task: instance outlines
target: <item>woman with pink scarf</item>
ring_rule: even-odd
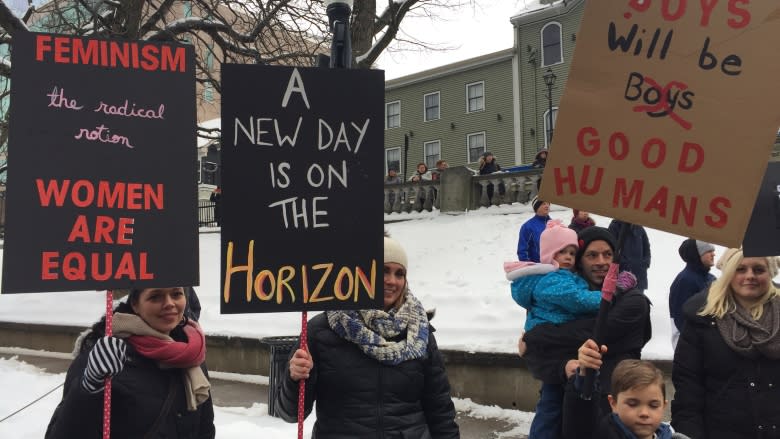
[[[198,323],[186,317],[187,296],[183,287],[132,289],[126,301],[115,307],[113,315],[113,336],[105,336],[105,316],[76,341],[76,356],[67,373],[63,391],[63,398],[53,415],[46,433],[46,439],[69,438],[102,438],[104,378],[112,378],[111,411],[111,437],[115,439],[157,437],[211,439],[215,437],[212,402],[205,363],[205,336]]]

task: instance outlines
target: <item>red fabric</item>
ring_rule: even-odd
[[[166,366],[174,368],[188,368],[198,366],[205,360],[205,337],[203,332],[197,323],[190,321],[183,329],[189,341],[182,342],[170,340],[165,340],[151,336],[132,336],[127,339],[133,346],[137,352],[146,357],[156,360]]]

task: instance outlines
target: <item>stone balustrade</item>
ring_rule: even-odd
[[[462,166],[451,168],[441,174],[440,180],[436,181],[407,182],[400,184],[385,184],[384,189],[384,213],[392,213],[432,211],[436,209],[446,212],[463,212],[493,205],[498,206],[517,202],[526,203],[537,194],[537,183],[541,176],[542,169],[529,169],[512,172],[499,172],[489,175],[475,176],[471,169]]]

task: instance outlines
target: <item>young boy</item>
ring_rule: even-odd
[[[669,425],[661,422],[664,410],[668,404],[663,373],[653,363],[643,360],[629,359],[621,361],[613,371],[611,383],[612,391],[608,398],[612,413],[603,413],[599,408],[597,392],[588,400],[582,398],[581,394],[584,383],[585,367],[597,369],[600,365],[601,354],[597,351],[595,342],[588,340],[579,350],[578,360],[581,366],[567,387],[564,400],[563,431],[564,438],[623,439],[669,439],[673,437],[673,431]],[[606,347],[602,345],[602,352],[606,352]]]
[[[529,331],[537,325],[545,323],[559,324],[594,316],[598,311],[601,300],[601,291],[590,291],[587,282],[573,272],[578,244],[577,233],[558,220],[549,220],[540,238],[540,263],[518,262],[504,264],[507,279],[512,281],[511,288],[512,298],[527,311],[524,331]],[[563,403],[564,387],[561,382],[548,382],[543,380],[530,431],[531,438],[559,438],[561,422],[561,407]],[[618,276],[618,284],[621,289],[631,289],[636,283],[635,277],[626,271]],[[538,371],[530,370],[535,377],[542,378]]]

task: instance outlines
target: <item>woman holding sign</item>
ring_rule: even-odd
[[[281,417],[289,422],[297,422],[299,380],[305,379],[305,415],[310,414],[315,399],[317,403],[317,418],[312,434],[313,439],[384,437],[431,439],[460,438],[459,428],[455,421],[455,412],[441,354],[438,349],[427,315],[421,303],[408,289],[406,252],[396,241],[384,237],[384,310],[330,311],[317,315],[308,322],[308,350],[294,349],[277,402]]]
[[[46,433],[46,439],[87,438],[102,438],[104,378],[112,378],[111,409],[111,437],[134,439],[149,437],[214,439],[213,409],[205,362],[205,337],[199,325],[185,316],[187,298],[184,287],[132,289],[126,301],[116,307],[113,314],[113,336],[105,336],[105,316],[75,343],[77,355],[66,375],[62,400],[53,415]]]
[[[742,250],[730,249],[726,254],[721,277],[712,283],[708,290],[693,296],[682,306],[686,321],[675,351],[672,375],[676,395],[672,404],[672,425],[676,430],[693,438],[722,439],[761,439],[780,438],[780,334],[780,296],[772,281],[779,271],[777,257],[744,257]]]

